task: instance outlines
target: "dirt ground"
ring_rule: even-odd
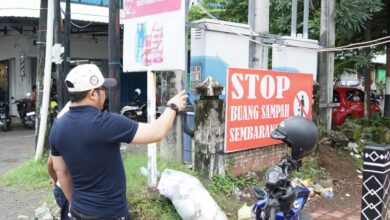
[[[325,168],[329,172],[333,179],[334,187],[334,199],[329,199],[323,198],[319,196],[313,198],[309,200],[308,204],[304,207],[305,212],[310,213],[310,212],[320,208],[328,210],[344,210],[355,207],[361,204],[362,183],[362,179],[357,176],[360,175],[356,170],[353,160],[350,155],[345,152],[343,154],[339,155],[334,148],[326,145],[320,145],[318,153],[319,155],[319,165]]]

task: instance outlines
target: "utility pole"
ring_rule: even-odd
[[[250,30],[256,33],[265,34],[269,33],[269,0],[249,0],[248,9],[248,21]],[[255,42],[250,42],[249,49],[249,67],[256,69],[268,69],[268,47],[254,43]]]
[[[108,56],[109,60],[109,77],[115,78],[119,85],[109,90],[109,105],[110,111],[119,113],[121,101],[120,98],[120,75],[121,71],[120,62],[120,35],[119,12],[119,0],[111,0],[109,3],[109,52]]]
[[[331,113],[332,109],[331,105],[333,93],[333,86],[334,64],[334,52],[323,52],[319,54],[319,73],[320,93],[320,118],[319,122],[321,127],[325,129],[329,134],[331,130]],[[333,16],[332,16],[335,9],[335,0],[321,0],[321,15],[320,38],[320,45],[324,47],[335,47],[335,20]]]
[[[48,1],[47,18],[47,27],[46,48],[45,55],[46,57],[45,62],[44,73],[43,86],[42,105],[40,109],[41,120],[39,124],[39,128],[38,139],[37,138],[35,161],[41,158],[44,150],[44,146],[45,138],[47,130],[47,124],[49,105],[50,87],[52,60],[53,37],[54,11],[54,1]]]
[[[390,117],[390,43],[388,43],[387,46],[387,53],[386,70],[386,74],[385,93],[385,97],[384,102],[385,100],[384,111],[384,116],[386,117]],[[390,36],[390,2],[388,1],[386,1],[387,7],[387,35]]]
[[[66,103],[63,91],[65,78],[64,69],[63,63],[56,63],[56,70],[57,74],[56,81],[56,85],[57,91],[55,91],[57,94],[57,101],[59,109],[63,108],[65,104],[64,100]],[[63,35],[61,29],[61,13],[60,0],[55,0],[55,9],[54,14],[55,12],[54,31],[54,43],[57,44],[62,45],[63,37]]]
[[[70,0],[66,0],[65,18],[64,29],[65,34],[63,44],[64,42],[63,66],[63,70],[61,74],[59,75],[59,79],[57,82],[58,101],[59,109],[60,110],[64,107],[68,100],[68,93],[67,89],[65,85],[65,79],[67,75],[70,70],[70,49],[71,27],[72,29],[71,22],[71,7]]]
[[[35,110],[36,114],[36,124],[35,141],[35,145],[36,147],[39,130],[40,114],[40,108],[42,99],[43,91],[43,77],[45,61],[46,38],[47,16],[47,12],[48,0],[41,0],[40,5],[40,11],[39,26],[37,44],[37,52],[38,50],[37,59],[37,63],[36,86],[36,93],[37,91],[36,100]]]

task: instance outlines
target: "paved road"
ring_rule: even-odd
[[[12,129],[7,132],[0,131],[0,175],[6,171],[20,164],[29,159],[34,157],[35,140],[34,135],[34,130],[27,129],[23,127],[21,123],[19,118],[13,117],[12,120]]]
[[[7,132],[0,131],[0,175],[5,173],[9,169],[13,168],[34,157],[35,139],[34,130],[27,129],[22,126],[20,119],[14,117],[12,120],[12,129]],[[1,200],[0,211],[1,215],[0,219],[17,219],[17,217],[21,215],[30,217],[27,219],[32,219],[33,215],[35,209],[40,206],[45,197],[50,194],[50,189],[40,189],[28,190],[10,186],[2,186],[0,189],[0,202]]]

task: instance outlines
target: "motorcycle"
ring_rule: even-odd
[[[50,106],[49,110],[50,114],[51,123],[53,123],[57,116],[59,112],[58,108],[57,95],[54,95],[54,96],[50,98]]]
[[[147,120],[147,108],[146,104],[144,104],[140,105],[139,96],[140,98],[141,91],[138,87],[137,89],[135,89],[132,97],[132,101],[121,109],[120,114],[126,117],[139,122],[146,122]]]
[[[0,101],[0,128],[1,126],[3,131],[8,131],[10,129],[11,123],[11,118],[9,114],[9,105],[6,103],[2,101]]]
[[[256,220],[263,220],[267,219],[274,220],[294,220],[299,219],[303,209],[310,195],[310,190],[305,187],[292,184],[290,177],[290,172],[294,170],[299,170],[302,164],[302,158],[310,153],[314,148],[318,142],[318,130],[312,121],[299,116],[296,116],[285,119],[271,134],[272,139],[280,140],[287,144],[291,149],[291,155],[284,156],[277,165],[273,166],[266,171],[265,178],[266,185],[265,188],[253,187],[252,190],[258,201],[253,205],[252,210]]]
[[[16,104],[17,106],[17,110],[22,123],[26,128],[33,129],[35,128],[35,102],[31,99],[27,97],[30,97],[30,93],[26,93],[26,98],[15,100],[13,104]],[[14,97],[11,97],[11,99],[14,99]]]

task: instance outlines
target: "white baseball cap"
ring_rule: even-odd
[[[93,64],[82,64],[84,65],[79,65],[73,68],[68,74],[65,80],[65,83],[67,87],[69,92],[79,92],[86,91],[97,88],[103,86],[107,88],[117,86],[117,81],[113,78],[104,78],[101,72],[97,66]]]

